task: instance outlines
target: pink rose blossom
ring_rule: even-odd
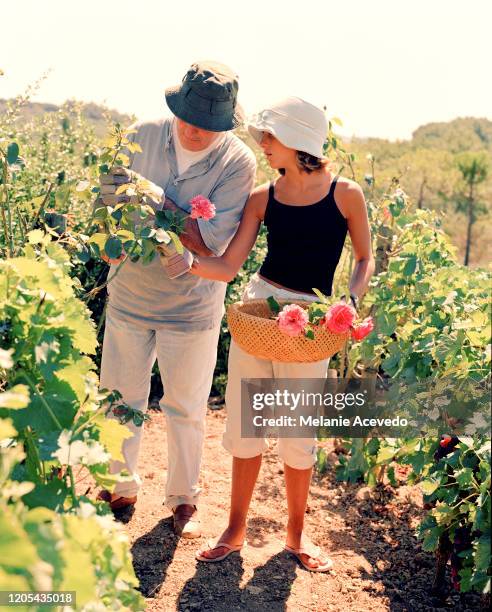
[[[191,218],[194,219],[202,218],[207,221],[213,218],[215,215],[216,210],[214,204],[209,200],[202,195],[198,195],[190,200],[191,208]]]
[[[288,336],[299,336],[304,330],[309,320],[308,313],[301,307],[294,304],[284,306],[284,307],[278,316],[278,322],[280,330]]]
[[[352,338],[356,341],[360,341],[364,339],[374,328],[374,323],[372,317],[368,317],[362,321],[359,325],[355,326],[352,330]]]
[[[357,314],[354,308],[350,305],[342,301],[331,306],[325,316],[325,327],[334,333],[339,333],[337,334],[345,333],[352,327],[355,321]]]

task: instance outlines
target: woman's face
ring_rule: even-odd
[[[262,134],[260,145],[271,167],[275,169],[284,168],[293,164],[295,164],[296,152],[294,149],[286,147],[276,137],[269,133],[264,131]]]

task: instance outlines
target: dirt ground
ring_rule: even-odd
[[[132,517],[123,517],[131,540],[134,565],[149,611],[184,611],[201,610],[223,612],[234,610],[259,611],[364,611],[480,610],[480,599],[475,595],[460,595],[453,592],[443,601],[433,598],[429,590],[433,578],[434,556],[422,551],[413,533],[423,511],[421,495],[416,487],[402,486],[393,492],[373,490],[364,485],[336,483],[333,467],[325,475],[314,477],[306,520],[306,531],[313,541],[325,549],[334,561],[334,567],[330,574],[310,573],[299,566],[293,557],[283,551],[286,511],[282,466],[277,457],[275,447],[265,454],[250,513],[247,547],[221,563],[207,564],[194,561],[195,552],[206,539],[219,535],[227,522],[231,460],[220,444],[224,426],[225,410],[209,410],[201,479],[202,492],[200,514],[204,536],[197,540],[179,540],[173,533],[170,512],[162,505],[166,476],[167,457],[165,419],[161,412],[151,411],[152,420],[146,424],[142,451],[139,460],[139,473],[144,483]],[[332,452],[329,459],[334,466],[337,458]]]

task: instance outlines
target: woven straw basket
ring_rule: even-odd
[[[280,331],[277,321],[271,318],[272,313],[266,299],[254,299],[246,302],[239,302],[229,305],[227,312],[227,319],[230,332],[233,339],[245,352],[260,358],[281,362],[312,362],[322,360],[332,356],[344,346],[350,333],[336,334],[320,326],[314,329],[314,339],[307,338],[303,335],[291,337]],[[310,302],[278,300],[281,306],[294,303],[307,308]]]

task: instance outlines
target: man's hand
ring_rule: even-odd
[[[163,210],[169,210],[173,212],[177,211],[186,215],[185,220],[185,231],[180,235],[180,239],[183,245],[194,253],[204,256],[213,256],[214,254],[206,245],[201,235],[197,220],[191,219],[190,215],[186,213],[174,203],[171,199],[166,196],[164,200]]]
[[[108,174],[100,175],[100,195],[103,203],[107,206],[114,206],[120,203],[138,203],[138,198],[137,194],[129,195],[125,193],[116,194],[116,191],[123,185],[131,183],[136,184],[139,190],[152,199],[156,205],[161,203],[164,197],[164,192],[162,188],[149,181],[136,172],[127,169],[117,165],[109,170]]]
[[[174,279],[184,274],[190,270],[193,263],[193,254],[188,249],[184,248],[183,253],[179,254],[176,250],[174,243],[172,241],[167,244],[161,244],[156,248],[161,256],[161,262],[169,277],[169,278]]]
[[[107,263],[108,264],[113,265],[117,265],[121,263],[126,257],[126,252],[125,254],[124,249],[122,253],[118,258],[109,258],[105,253],[101,253],[101,259]]]

